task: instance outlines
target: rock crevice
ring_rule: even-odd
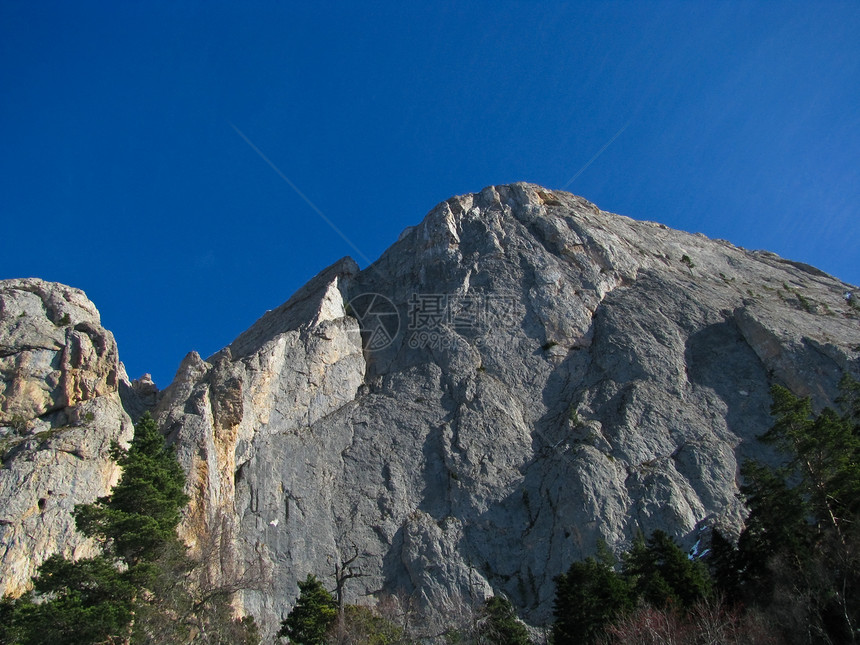
[[[20,585],[26,572],[21,553],[43,529],[32,519],[50,512],[63,480],[19,494],[11,489],[35,459],[49,458],[69,473],[76,448],[92,463],[111,433],[80,430],[113,418],[118,389],[133,393],[139,409],[157,401],[155,416],[178,450],[191,497],[181,532],[192,548],[219,543],[218,575],[227,578],[239,571],[265,571],[258,586],[240,593],[236,607],[255,616],[270,635],[293,606],[298,581],[311,572],[331,584],[340,555],[359,549],[356,565],[365,576],[349,581],[346,600],[365,603],[392,593],[419,612],[429,635],[458,607],[491,594],[507,594],[527,621],[540,626],[550,619],[555,576],[594,551],[600,539],[617,551],[627,548],[636,531],[662,530],[691,545],[704,525],[737,532],[744,518],[738,495],[738,464],[763,452],[754,438],[769,427],[770,385],[779,382],[823,405],[832,403],[841,371],[859,372],[860,318],[841,295],[855,288],[805,265],[602,211],[582,198],[528,184],[512,184],[450,199],[431,210],[374,263],[361,271],[349,257],[322,271],[283,305],[265,315],[224,350],[204,360],[194,352],[185,357],[173,383],[158,395],[143,382],[127,385],[111,336],[99,328],[96,309],[62,285],[3,283],[0,299],[4,328],[0,333],[1,424],[50,417],[56,426],[78,419],[43,451],[34,437],[0,469],[0,499],[14,500],[0,516],[0,536],[15,536],[3,566]],[[75,548],[66,523],[42,549]],[[102,491],[114,475],[106,470],[98,475]],[[95,488],[73,493],[84,502]]]

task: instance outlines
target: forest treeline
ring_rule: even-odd
[[[693,553],[684,552],[668,534],[637,535],[629,551],[617,558],[602,544],[594,556],[575,563],[557,577],[552,624],[541,630],[529,629],[518,619],[513,603],[500,595],[451,615],[451,624],[429,633],[414,621],[415,614],[392,596],[372,608],[344,603],[345,581],[358,575],[346,560],[335,572],[336,588],[330,592],[314,574],[299,583],[298,602],[281,625],[277,641],[316,645],[339,643],[383,645],[439,640],[455,645],[481,644],[522,645],[550,642],[554,645],[737,644],[840,644],[860,641],[860,517],[860,383],[846,374],[841,381],[837,409],[813,410],[811,402],[778,385],[772,388],[774,425],[759,439],[775,447],[779,466],[751,460],[743,463],[741,492],[748,511],[744,530],[736,537],[711,529]],[[73,561],[54,555],[39,567],[32,591],[18,599],[6,598],[0,604],[0,645],[115,643],[260,643],[260,635],[252,618],[235,619],[229,600],[249,580],[211,581],[205,555],[192,558],[175,533],[186,499],[182,469],[151,418],[146,415],[138,424],[129,449],[113,448],[123,475],[109,496],[74,510],[77,529],[101,544],[101,555]]]
[[[645,541],[640,535],[631,550],[616,562],[604,547],[597,556],[574,564],[557,580],[552,641],[557,645],[600,643],[635,644],[710,643],[836,644],[857,642],[860,637],[860,524],[860,383],[846,374],[839,384],[838,410],[828,408],[814,414],[810,399],[797,397],[781,385],[772,387],[774,425],[759,440],[772,445],[782,458],[778,467],[752,460],[743,463],[741,492],[748,510],[745,526],[737,540],[712,529],[709,547],[688,556],[664,533],[657,531]]]

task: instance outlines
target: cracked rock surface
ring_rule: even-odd
[[[459,606],[497,592],[508,595],[528,622],[539,625],[550,619],[555,577],[576,560],[592,554],[599,538],[618,550],[628,547],[635,532],[661,528],[690,544],[703,524],[739,530],[744,516],[737,498],[738,462],[751,455],[767,457],[753,439],[769,427],[769,385],[778,381],[822,404],[831,402],[842,371],[858,372],[860,320],[842,296],[851,287],[806,265],[605,212],[580,197],[516,183],[449,199],[404,234],[377,262],[361,271],[348,258],[324,271],[279,309],[269,313],[225,350],[205,361],[191,354],[159,405],[158,418],[179,444],[196,498],[185,525],[190,540],[214,534],[225,549],[223,576],[256,571],[261,588],[243,593],[240,603],[271,633],[292,608],[298,580],[313,572],[334,586],[334,565],[360,551],[355,563],[364,575],[347,583],[348,601],[365,603],[390,593],[422,611],[429,632]]]
[[[688,547],[704,525],[738,532],[744,519],[738,496],[738,464],[750,456],[773,459],[754,439],[769,427],[770,385],[780,383],[821,405],[832,404],[842,372],[860,376],[860,315],[842,296],[855,288],[804,264],[602,211],[582,198],[528,184],[512,184],[449,199],[436,207],[363,271],[349,257],[328,268],[213,357],[186,356],[172,384],[160,394],[143,381],[129,387],[93,306],[77,291],[37,281],[0,282],[0,355],[2,431],[10,436],[22,419],[41,428],[64,428],[44,450],[31,440],[4,462],[0,483],[2,549],[19,555],[3,560],[3,581],[23,576],[27,544],[35,550],[43,526],[37,518],[53,503],[33,481],[57,470],[64,478],[49,490],[73,490],[76,502],[107,491],[114,475],[102,457],[109,438],[129,435],[118,392],[133,416],[156,401],[155,415],[188,473],[189,504],[181,530],[185,539],[224,581],[252,581],[235,602],[237,609],[254,615],[270,636],[295,603],[298,582],[312,572],[333,589],[335,565],[353,557],[357,576],[346,583],[347,602],[369,603],[395,594],[431,635],[466,604],[503,592],[532,626],[550,620],[555,576],[594,552],[599,539],[617,551],[628,548],[636,530],[664,529]],[[58,527],[42,552],[76,547]],[[26,465],[37,459],[57,466]]]
[[[76,504],[89,503],[109,493],[120,472],[109,455],[112,441],[126,442],[132,437],[132,424],[120,398],[120,387],[128,386],[112,334],[101,327],[98,311],[81,290],[36,279],[0,280],[0,501],[0,594],[18,595],[30,587],[30,579],[40,563],[58,551],[69,557],[85,557],[95,553],[94,545],[76,533],[72,512]]]

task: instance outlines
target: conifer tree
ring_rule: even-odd
[[[479,622],[476,642],[480,644],[495,645],[531,645],[528,631],[525,626],[518,618],[515,610],[511,602],[503,596],[494,596],[486,600],[482,611],[483,615]]]
[[[189,501],[183,491],[185,476],[171,448],[167,446],[153,419],[146,413],[136,425],[134,437],[128,450],[115,445],[111,451],[123,473],[111,494],[92,504],[77,506],[74,513],[78,531],[99,541],[103,551],[96,557],[71,561],[55,554],[39,567],[32,592],[15,601],[4,600],[2,608],[4,626],[0,630],[0,643],[27,645],[81,645],[101,643],[254,643],[259,641],[253,620],[234,621],[224,594],[208,593],[205,603],[195,598],[190,587],[195,564],[186,555],[186,547],[175,534],[183,506]]]
[[[344,631],[340,634],[329,632],[328,642],[332,642],[336,635],[337,641],[345,645],[385,645],[406,644],[411,642],[406,635],[404,628],[383,615],[381,615],[377,609],[364,606],[346,604],[345,609],[345,620]]]
[[[763,441],[775,444],[788,458],[786,480],[794,476],[799,480],[798,487],[818,521],[826,524],[843,540],[843,524],[846,515],[856,511],[860,500],[860,437],[854,431],[852,420],[853,410],[846,410],[842,416],[832,409],[826,408],[817,415],[813,415],[810,398],[798,398],[782,386],[774,386],[772,390],[773,402],[771,410],[777,420],[772,428],[761,437]],[[843,400],[851,401],[853,379],[847,377],[842,380]]]
[[[32,593],[16,602],[12,618],[13,642],[32,643],[76,644],[127,641],[130,637],[135,610],[155,572],[153,562],[167,546],[179,543],[174,532],[187,499],[183,492],[184,475],[171,450],[167,447],[153,420],[147,413],[136,426],[131,446],[125,451],[115,444],[111,452],[123,472],[111,495],[99,499],[96,503],[77,506],[74,513],[78,530],[86,536],[94,538],[102,545],[102,553],[96,557],[70,561],[59,555],[52,556],[39,567]]]
[[[571,645],[594,643],[609,623],[633,607],[634,597],[628,581],[614,570],[615,560],[605,544],[599,543],[597,556],[572,564],[567,573],[561,575],[556,578],[557,591],[554,603],[554,619],[552,641],[554,645]]]
[[[34,591],[13,603],[8,619],[6,642],[24,645],[80,645],[90,643],[119,643],[129,637],[136,589],[126,573],[119,571],[107,557],[99,556],[73,562],[55,554],[42,563],[34,580]]]
[[[750,512],[736,548],[718,542],[720,557],[711,564],[722,593],[729,595],[739,592],[743,600],[767,612],[776,624],[784,626],[789,641],[804,633],[804,639],[826,642],[855,642],[860,624],[860,556],[857,552],[860,494],[860,383],[846,374],[840,383],[839,412],[827,408],[815,415],[809,398],[800,398],[781,386],[772,387],[774,424],[760,439],[776,446],[786,458],[783,465],[775,468],[755,461],[745,462],[741,471],[745,481],[741,489]]]
[[[630,552],[625,556],[624,573],[637,596],[643,598],[646,602],[659,609],[670,606],[680,610],[689,610],[696,602],[709,594],[711,584],[707,570],[702,563],[690,559],[684,551],[663,531],[658,530],[653,532],[646,542],[641,534],[638,535]]]
[[[110,495],[99,499],[96,503],[77,506],[75,510],[76,527],[85,535],[96,538],[102,543],[104,553],[112,555],[132,567],[142,562],[155,560],[168,545],[174,544],[177,540],[175,532],[181,518],[181,510],[189,501],[184,492],[185,476],[171,448],[167,446],[153,419],[148,413],[136,424],[134,437],[128,451],[114,445],[112,453],[122,471],[122,476]]]
[[[337,603],[333,597],[316,577],[309,574],[305,581],[298,581],[300,593],[295,606],[282,623],[278,636],[290,638],[290,642],[302,645],[319,645],[323,644],[337,617]]]

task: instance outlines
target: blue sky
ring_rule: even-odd
[[[242,138],[239,129],[372,261],[441,199],[520,179],[560,189],[622,129],[621,134],[567,188],[602,208],[811,263],[855,285],[860,277],[860,3],[718,2],[486,2],[383,3],[205,2],[0,2],[0,278],[35,276],[83,288],[99,308],[105,325],[115,333],[131,378],[150,371],[161,388],[169,383],[181,358],[192,349],[206,356],[221,348],[325,266],[348,254],[367,264]]]

